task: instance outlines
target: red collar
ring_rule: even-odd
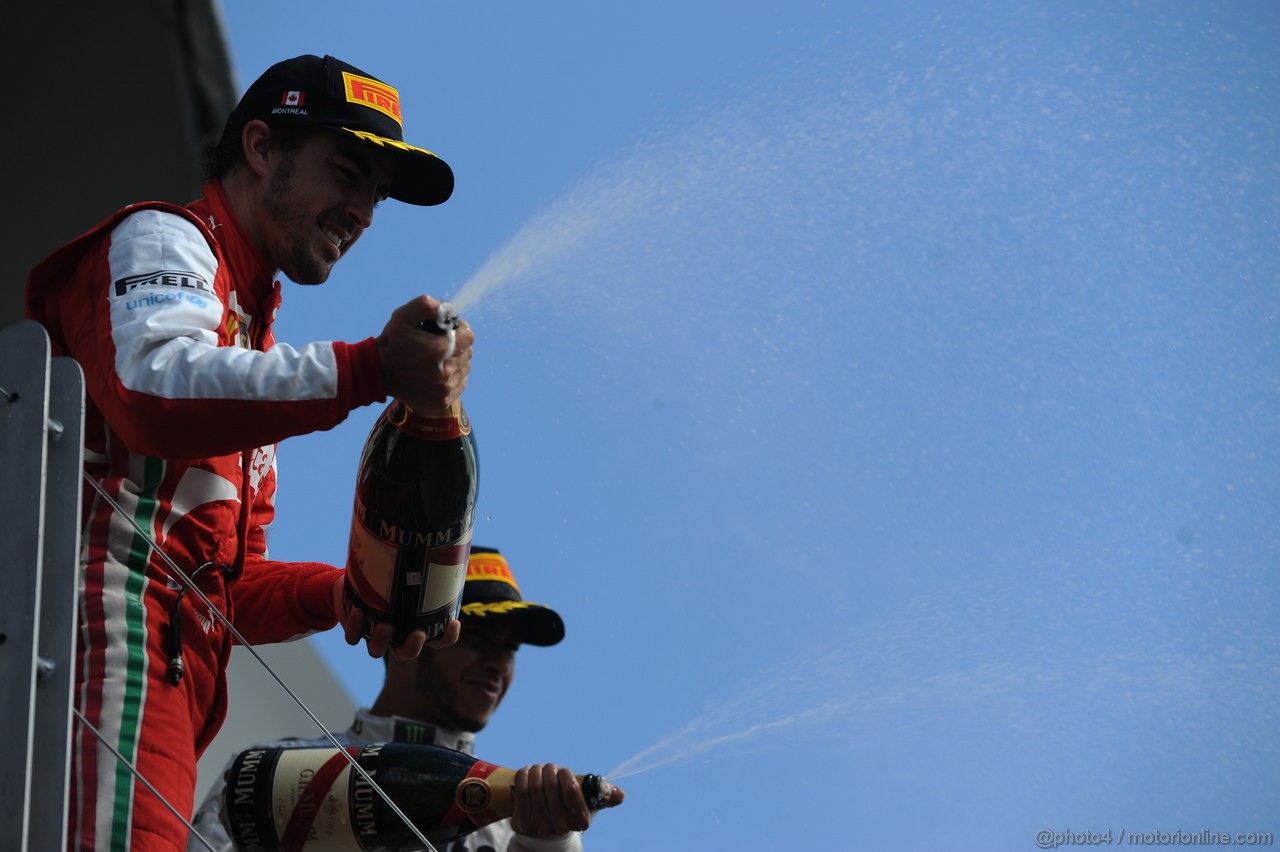
[[[269,322],[279,302],[279,285],[275,278],[277,270],[271,267],[257,250],[236,219],[220,182],[212,181],[203,186],[204,196],[187,207],[205,221],[219,245],[224,259],[228,266],[242,309]]]

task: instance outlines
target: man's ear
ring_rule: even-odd
[[[271,140],[272,132],[270,127],[260,120],[252,120],[246,124],[242,131],[241,138],[246,163],[251,170],[260,177],[265,177],[269,172],[269,164],[272,153],[271,148]]]

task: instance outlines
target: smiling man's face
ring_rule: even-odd
[[[511,623],[494,620],[481,620],[464,617],[461,636],[454,645],[439,649],[426,649],[417,660],[415,699],[421,705],[412,717],[464,731],[477,732],[484,727],[501,702],[514,677],[516,652],[520,643]]]
[[[321,284],[327,279],[333,266],[372,224],[374,207],[385,197],[395,169],[391,153],[335,132],[319,130],[309,133],[298,149],[278,150],[267,179],[263,210],[263,246],[271,263],[298,284]]]

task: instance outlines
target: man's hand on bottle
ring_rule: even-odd
[[[442,648],[454,644],[460,636],[461,624],[457,619],[451,620],[442,635],[427,643],[425,633],[420,630],[414,631],[399,645],[392,645],[394,629],[390,622],[376,622],[370,636],[364,637],[363,630],[365,615],[362,608],[353,605],[348,612],[345,607],[344,582],[340,581],[334,584],[333,606],[348,645],[357,645],[362,638],[367,638],[367,650],[371,657],[380,658],[389,652],[396,661],[405,662],[418,657],[424,647]]]
[[[467,322],[459,318],[452,353],[448,351],[448,336],[424,330],[422,323],[436,321],[441,302],[424,294],[396,309],[377,341],[387,393],[414,410],[428,415],[445,411],[460,398],[467,384],[475,334]]]
[[[521,834],[547,836],[561,836],[573,831],[585,831],[591,824],[592,812],[588,806],[578,777],[569,769],[550,763],[522,768],[516,771],[513,792],[514,810],[511,821],[512,829]],[[611,807],[622,802],[624,795],[621,789],[611,785],[605,807]]]

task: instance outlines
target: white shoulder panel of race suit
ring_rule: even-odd
[[[110,307],[116,371],[123,385],[133,391],[169,399],[303,400],[332,398],[337,395],[338,369],[331,343],[313,343],[298,349],[279,343],[266,353],[216,345],[225,307],[214,288],[217,261],[199,228],[179,215],[149,208],[126,217],[113,229],[108,257],[111,278]],[[263,318],[244,318],[259,323]]]

